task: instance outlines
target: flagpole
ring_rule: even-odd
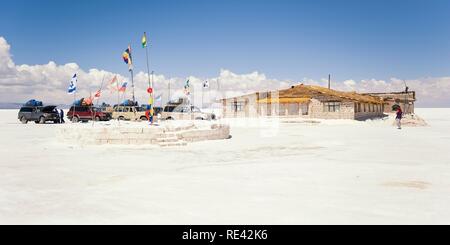
[[[151,86],[153,91],[152,92],[152,97],[155,97],[153,95],[155,91],[153,87],[154,79],[154,71],[152,71],[151,74]]]
[[[170,101],[170,97],[171,87],[171,83],[169,78],[168,87],[168,99],[167,103],[171,102]]]
[[[74,95],[73,106],[73,110],[72,123],[74,118],[75,112],[75,108],[76,94],[76,90],[75,88]]]
[[[135,97],[134,84],[133,73],[133,69],[130,70],[131,75],[132,89],[132,98],[134,105],[135,103]]]
[[[152,93],[150,95],[151,101],[152,103],[150,104],[149,119],[151,122],[152,124],[154,120],[153,116],[155,115],[153,115],[154,111],[153,110],[155,101],[154,100],[154,94],[155,92],[153,87],[154,75],[154,71],[152,71],[151,74],[151,82],[150,86],[152,89]]]
[[[117,79],[116,84],[117,98],[118,100],[116,101],[118,101],[117,105],[117,109],[119,112],[120,100],[119,85],[119,81]],[[118,120],[120,126],[120,121],[118,117],[117,121]]]
[[[148,49],[146,32],[144,32],[144,36],[142,42],[143,47],[145,47],[146,53],[147,74],[148,76],[148,86],[153,90],[153,70],[151,75],[152,76],[151,80],[150,77],[149,60]],[[149,93],[149,101],[153,102],[148,106],[150,106],[149,115],[149,121],[153,122],[152,121],[152,117],[151,113],[153,106],[154,102],[153,99],[153,95],[154,91],[150,92],[152,93]]]
[[[92,126],[94,125],[95,115],[94,109],[93,107],[93,103],[92,92],[90,88],[90,97],[89,97],[91,101],[92,105],[91,106],[91,113],[92,117],[91,115],[92,120],[93,124],[92,122]]]
[[[146,43],[145,42],[146,57],[147,71],[148,79],[148,83],[149,87],[153,87],[152,86],[150,78],[149,61],[148,51],[148,47]],[[145,39],[146,41],[146,32],[144,32]]]
[[[104,83],[105,74],[102,79],[102,82],[99,90],[100,92],[100,94]],[[96,106],[98,106],[99,102],[99,98],[101,97],[98,97],[97,104]],[[95,99],[95,94],[94,97]]]

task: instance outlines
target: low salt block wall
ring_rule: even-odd
[[[203,125],[199,126],[193,123],[185,125],[174,125],[170,124],[158,126],[150,126],[145,124],[141,127],[134,125],[112,126],[110,125],[106,126],[98,125],[91,127],[84,125],[71,124],[57,130],[57,139],[62,142],[69,143],[87,145],[105,145],[109,144],[120,145],[141,145],[150,144],[159,145],[166,144],[181,145],[175,143],[186,142],[195,142],[209,140],[218,140],[230,138],[230,128],[228,125],[218,124]]]
[[[227,125],[221,125],[213,124],[210,129],[208,129],[186,130],[177,132],[176,135],[178,139],[183,140],[189,142],[203,141],[210,140],[226,139],[230,138],[230,127]]]
[[[422,118],[417,115],[406,114],[402,119],[401,122],[401,126],[404,127],[424,127],[429,126],[427,122]],[[392,116],[392,121],[393,119],[392,125],[395,126],[396,126],[395,116]]]

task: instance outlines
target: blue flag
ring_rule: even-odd
[[[77,86],[77,76],[75,73],[71,80],[68,88],[68,94],[72,94],[76,92]]]

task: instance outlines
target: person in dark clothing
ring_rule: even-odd
[[[403,113],[400,107],[399,107],[396,114],[396,120],[398,129],[401,129],[401,122],[403,114]]]
[[[59,112],[60,116],[60,123],[65,123],[64,118],[64,112],[61,108]]]

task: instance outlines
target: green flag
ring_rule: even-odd
[[[145,31],[144,34],[142,38],[142,47],[145,48],[147,47],[147,39]]]

